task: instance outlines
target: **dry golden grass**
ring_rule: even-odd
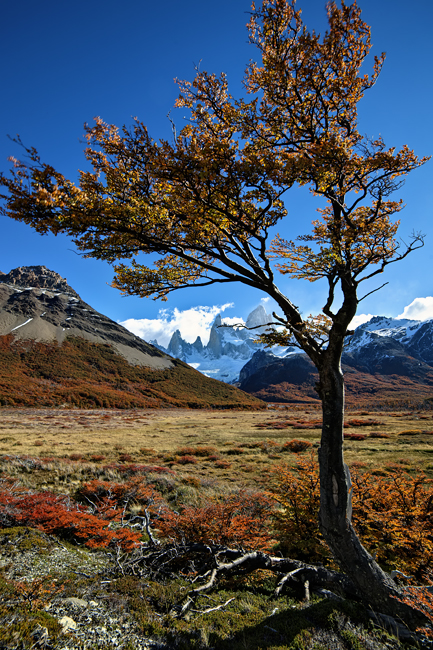
[[[71,458],[84,469],[85,464],[106,465],[110,463],[133,463],[171,467],[186,476],[193,475],[205,480],[235,481],[246,484],[259,480],[266,482],[269,468],[281,462],[296,463],[297,454],[282,450],[283,444],[293,439],[310,441],[312,452],[318,447],[320,439],[320,410],[312,408],[302,408],[270,409],[266,412],[235,412],[176,409],[119,411],[107,410],[2,409],[0,424],[0,456],[28,456],[55,459],[57,468],[61,459]],[[345,434],[366,437],[345,440],[345,453],[348,464],[355,462],[365,464],[366,468],[379,470],[388,464],[397,463],[409,470],[423,470],[433,476],[433,416],[428,412],[388,413],[349,412],[346,421],[351,425],[345,429]],[[67,477],[59,483],[54,475],[45,479],[48,486],[68,483]],[[200,453],[194,456],[194,448],[213,447],[207,456]]]

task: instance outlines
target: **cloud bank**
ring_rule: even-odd
[[[353,319],[351,322],[350,327],[351,329],[355,329],[359,326],[367,322],[372,318],[375,316],[372,314],[357,314]]]
[[[147,341],[157,340],[160,345],[167,347],[174,331],[178,329],[186,342],[193,343],[199,335],[204,345],[208,342],[211,325],[217,315],[234,306],[233,302],[221,305],[207,306],[198,306],[182,311],[176,308],[172,310],[161,308],[156,319],[128,319],[119,323],[133,333]],[[222,318],[223,323],[231,324],[243,322],[242,317]]]
[[[403,319],[423,321],[433,319],[433,296],[429,296],[425,297],[420,297],[416,298],[408,305],[404,308],[402,313],[395,317],[397,319]],[[372,314],[357,314],[351,324],[351,328],[355,328],[362,324],[370,320],[375,316]]]
[[[406,306],[401,314],[396,318],[401,319],[402,318],[421,321],[426,320],[433,318],[433,296],[428,296],[423,298],[424,297],[415,298],[410,304]]]

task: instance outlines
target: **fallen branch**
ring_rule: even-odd
[[[215,609],[200,610],[194,606],[198,597],[215,588],[222,577],[247,575],[257,570],[265,570],[275,573],[278,580],[273,594],[274,598],[280,596],[286,587],[295,587],[297,591],[303,590],[301,598],[308,600],[310,590],[335,599],[344,598],[362,601],[362,597],[355,585],[346,575],[320,566],[311,565],[300,561],[271,555],[261,551],[246,552],[241,549],[234,549],[223,546],[194,543],[155,545],[151,542],[121,557],[119,550],[115,560],[114,573],[119,572],[123,575],[132,575],[156,581],[183,578],[190,582],[192,588],[171,611],[172,616],[180,618],[191,612],[201,615]],[[431,619],[416,607],[402,601],[396,601],[396,617],[409,622],[412,629],[430,624]]]

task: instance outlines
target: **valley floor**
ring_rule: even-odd
[[[185,538],[178,524],[167,533],[175,515],[192,533],[213,534],[204,544],[227,543],[208,530],[219,516],[225,534],[229,519],[235,512],[233,535],[244,535],[238,546],[276,551],[274,533],[267,525],[275,515],[275,502],[269,503],[271,486],[288,479],[301,466],[300,479],[312,471],[320,438],[321,414],[317,406],[273,406],[264,411],[166,409],[98,410],[66,409],[0,409],[0,534],[0,650],[27,650],[41,648],[56,650],[306,650],[390,650],[403,648],[402,641],[387,633],[384,622],[375,620],[358,604],[311,594],[311,600],[291,589],[275,597],[276,576],[269,571],[221,579],[217,589],[203,592],[185,617],[173,614],[199,578],[202,556],[191,554],[184,561],[179,554]],[[392,483],[395,476],[411,482],[423,473],[427,490],[433,477],[433,410],[394,412],[351,410],[346,414],[345,439],[346,460],[354,472],[368,473],[373,486],[376,480]],[[153,515],[158,536],[164,528],[168,556],[146,573],[141,562],[129,564],[127,548],[107,543],[105,547],[93,548],[90,523],[86,530],[77,518],[97,515],[107,528],[103,532],[114,537],[137,513],[143,522],[146,507]],[[323,549],[315,534],[315,508],[307,527],[308,553],[317,553],[311,561],[317,562]],[[52,521],[43,518],[44,503],[65,516],[54,532]],[[150,557],[155,550],[142,522],[143,547]],[[396,562],[389,547],[382,546],[384,562]],[[409,647],[430,647],[426,641],[408,639]],[[291,533],[286,530],[287,557],[292,557]],[[431,559],[423,554],[421,537],[419,556],[428,567]],[[229,517],[224,509],[228,504],[235,509]],[[387,518],[386,507],[377,516]],[[365,526],[366,540],[373,530]],[[432,536],[430,526],[422,535]],[[157,571],[167,565],[167,573]]]

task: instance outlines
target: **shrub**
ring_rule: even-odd
[[[133,461],[133,458],[131,454],[127,453],[122,453],[120,454],[119,455],[119,461],[123,463],[129,463]]]
[[[199,446],[197,447],[185,447],[178,449],[175,453],[180,456],[189,455],[200,457],[206,457],[217,454],[217,448],[213,446]]]
[[[348,425],[352,427],[353,427],[376,426],[381,424],[380,420],[374,419],[363,420],[355,418],[351,418],[353,419],[348,420]]]
[[[182,465],[189,464],[196,464],[197,460],[195,456],[189,455],[188,454],[175,458],[175,462]]]
[[[423,433],[421,430],[405,430],[398,433],[399,436],[412,436],[419,435]]]
[[[352,465],[353,497],[353,507],[352,522],[362,542],[386,570],[398,569],[419,579],[426,579],[433,570],[433,481],[422,474],[412,476],[404,472],[400,465],[394,464],[391,472],[360,472]],[[318,530],[317,519],[320,497],[318,465],[313,458],[306,460],[299,460],[294,468],[278,466],[274,470],[274,488],[271,495],[283,508],[276,520],[282,547],[289,555],[310,562],[329,560],[329,553],[322,540]]]
[[[146,465],[142,465],[134,464],[126,465],[115,463],[103,466],[103,471],[112,470],[117,471],[122,475],[127,476],[131,476],[135,475],[140,474],[146,475],[150,473],[163,474],[175,474],[175,472],[165,467],[160,466]]]
[[[163,514],[158,526],[162,537],[173,539],[179,543],[186,541],[213,544],[219,544],[246,549],[269,549],[275,542],[271,533],[271,519],[273,511],[273,504],[269,496],[259,492],[248,492],[244,490],[225,498],[213,499],[201,507],[188,506],[182,508],[179,513],[167,510]]]
[[[311,563],[322,562],[329,557],[329,552],[318,529],[318,514],[320,502],[320,491],[318,466],[316,461],[311,457],[307,459],[299,459],[294,468],[279,465],[274,468],[273,475],[273,489],[270,494],[282,507],[276,518],[276,528],[281,550],[290,557],[297,558]]]
[[[386,433],[382,432],[370,432],[369,437],[373,438],[382,439],[390,438],[390,435]]]
[[[95,454],[90,456],[90,460],[91,460],[94,462],[99,462],[105,460],[106,457],[103,455],[99,454]]]
[[[215,466],[221,469],[228,469],[231,467],[231,463],[227,461],[223,460],[216,460],[215,462]]]
[[[54,494],[49,492],[33,492],[1,481],[0,490],[1,525],[5,527],[18,526],[31,526],[50,534],[54,534],[74,542],[80,542],[91,548],[104,547],[117,542],[124,550],[130,550],[139,543],[139,534],[125,528],[114,530],[108,528],[109,522],[85,510],[83,506],[75,503],[67,496]]]
[[[282,446],[282,451],[289,451],[295,453],[299,453],[311,448],[312,447],[312,443],[308,441],[304,440],[293,439],[293,440],[287,442]]]

